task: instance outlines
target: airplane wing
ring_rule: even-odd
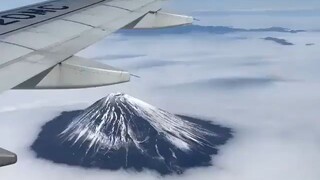
[[[159,28],[184,25],[192,23],[194,18],[162,12],[161,9],[162,0],[53,0],[0,13],[0,92],[11,89],[52,89],[81,88],[102,86],[126,82],[130,80],[130,75],[129,73],[110,66],[89,60],[74,56],[74,54],[102,39],[106,36],[114,32],[123,28],[134,29]],[[0,166],[14,163],[18,157],[8,151],[0,149]]]
[[[158,28],[182,25],[192,23],[192,18],[186,16],[182,16],[161,12],[161,8],[162,0],[55,0],[16,9],[0,13],[0,50],[1,54],[0,61],[0,92],[9,89],[54,89],[94,87],[126,82],[130,80],[130,73],[121,70],[74,56],[74,54],[102,39],[106,36],[120,29],[125,28],[138,29],[143,28]]]

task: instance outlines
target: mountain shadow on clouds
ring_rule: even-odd
[[[228,77],[224,78],[214,78],[205,80],[201,80],[193,82],[175,85],[174,86],[166,87],[166,89],[169,88],[180,89],[184,89],[184,90],[197,88],[215,90],[231,91],[244,90],[259,88],[262,88],[270,86],[278,82],[282,81],[281,79],[274,77]]]
[[[295,45],[293,43],[289,42],[285,39],[278,38],[272,37],[265,37],[267,38],[262,38],[267,41],[271,41],[277,43],[281,45],[288,46],[290,46]]]
[[[108,170],[118,170],[123,169],[132,171],[143,172],[144,169],[155,171],[162,175],[177,174],[181,174],[190,168],[212,166],[212,156],[218,154],[218,147],[226,143],[232,136],[231,129],[210,123],[212,122],[190,117],[175,115],[155,107],[142,101],[125,94],[118,93],[111,94],[95,103],[91,106],[84,110],[65,112],[43,126],[41,131],[38,137],[31,147],[36,153],[37,157],[49,160],[55,163],[65,164],[87,168],[96,168]]]

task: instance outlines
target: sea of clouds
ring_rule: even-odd
[[[320,178],[320,128],[319,123],[320,109],[320,63],[319,59],[320,35],[315,24],[301,20],[309,18],[305,16],[297,19],[297,23],[304,26],[286,26],[285,16],[280,15],[258,20],[258,16],[250,15],[255,21],[246,22],[247,26],[238,24],[246,19],[239,15],[239,21],[232,21],[229,16],[220,15],[223,20],[229,18],[229,22],[221,25],[213,13],[198,14],[204,21],[197,23],[202,26],[232,26],[241,28],[262,28],[276,26],[307,30],[299,33],[271,32],[235,32],[223,34],[217,34],[204,31],[191,31],[187,33],[172,32],[149,35],[137,32],[132,33],[124,31],[113,35],[80,53],[79,55],[127,70],[142,78],[133,78],[130,83],[106,87],[80,90],[34,91],[9,91],[0,95],[0,146],[16,152],[19,156],[19,161],[16,165],[0,168],[0,179],[12,180],[29,179],[37,180],[76,179],[93,179],[97,180],[114,179],[165,179],[266,180],[281,180],[285,179],[296,180],[316,180]],[[40,131],[42,126],[63,111],[83,108],[112,92],[124,92],[170,112],[203,117],[211,119],[216,123],[232,128],[235,132],[234,138],[222,148],[219,154],[213,159],[214,167],[200,168],[187,171],[184,175],[162,177],[151,171],[140,173],[121,171],[112,172],[98,169],[85,169],[56,164],[36,158],[30,147]],[[270,41],[265,41],[266,36],[284,39],[294,44],[293,46],[286,46]],[[284,26],[279,22],[282,18]],[[315,45],[305,46],[311,43]]]

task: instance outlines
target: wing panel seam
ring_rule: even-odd
[[[61,20],[69,22],[71,22],[83,25],[93,28],[95,28],[95,26],[92,26],[92,25],[77,21],[73,20],[69,20],[69,19],[62,18]]]
[[[2,40],[0,40],[1,43],[3,43],[11,45],[20,47],[34,51],[35,51],[37,50],[26,46],[24,46],[19,44],[6,41]]]
[[[134,11],[129,9],[117,6],[105,4],[101,4],[104,6],[111,7],[119,9],[125,10],[129,12],[134,12]]]

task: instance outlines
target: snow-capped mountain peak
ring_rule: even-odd
[[[88,151],[93,148],[97,151],[102,149],[109,150],[115,150],[133,145],[142,151],[145,151],[143,144],[149,140],[150,136],[150,131],[152,131],[160,137],[165,139],[170,143],[181,150],[188,151],[194,143],[202,146],[211,144],[205,140],[205,136],[208,135],[215,136],[215,133],[207,130],[193,123],[181,119],[181,117],[174,115],[144,102],[128,95],[120,93],[113,93],[95,103],[87,109],[81,115],[74,119],[70,125],[60,134],[64,141],[71,141],[75,144],[79,143],[81,144],[86,141],[90,143],[88,147]]]

